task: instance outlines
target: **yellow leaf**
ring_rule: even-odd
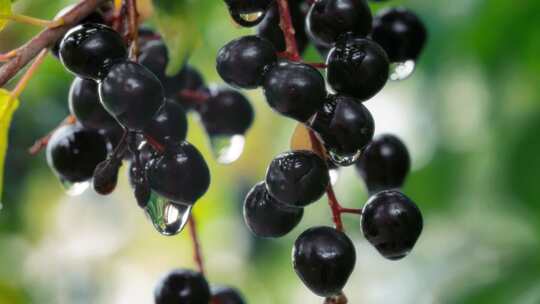
[[[8,144],[8,133],[11,122],[12,116],[15,111],[18,107],[19,103],[18,99],[11,100],[11,96],[9,91],[0,88],[0,199],[3,189],[3,181],[4,169],[5,157],[7,152]]]
[[[11,15],[12,11],[11,10],[11,0],[0,0],[0,15]],[[0,19],[0,32],[4,28],[8,21],[7,19]]]

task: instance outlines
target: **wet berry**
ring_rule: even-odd
[[[268,168],[266,176],[266,185],[269,192],[273,197],[284,204],[294,207],[303,207],[316,201],[324,194],[329,182],[328,169],[324,160],[316,154],[310,151],[293,151],[280,154],[273,160]]]
[[[265,75],[263,86],[266,99],[269,104],[274,110],[283,115],[300,121],[305,122],[319,110],[323,104],[326,96],[325,82],[321,74],[314,68],[306,64],[287,61],[283,61],[271,67]]]
[[[49,165],[61,180],[72,183],[84,182],[92,178],[96,166],[106,158],[108,152],[106,139],[97,130],[85,129],[78,125],[66,125],[56,130],[50,139],[47,146],[47,161]]]
[[[266,16],[257,28],[257,35],[270,41],[278,52],[284,52],[286,49],[286,45],[282,30],[280,26],[280,17],[277,5],[273,4],[267,13]],[[303,1],[290,1],[289,5],[293,26],[295,29],[295,36],[298,49],[301,54],[308,45],[308,39],[304,24],[305,22],[305,17],[307,13],[308,5]]]
[[[246,302],[244,298],[240,292],[236,288],[219,286],[217,287],[212,287],[211,290],[212,298],[215,304],[245,304]]]
[[[384,50],[376,43],[371,40],[349,36],[346,36],[339,40],[327,56],[327,80],[330,85],[336,92],[353,96],[362,100],[366,100],[372,97],[376,94],[383,88],[387,81],[389,76],[389,60]]]
[[[159,39],[151,39],[140,43],[140,50],[138,62],[147,68],[159,78],[164,79],[165,75],[165,71],[167,67],[169,60],[169,56],[167,47],[163,41]]]
[[[378,193],[371,197],[363,208],[361,223],[362,230],[367,240],[385,257],[392,260],[397,260],[403,258],[411,251],[422,231],[423,227],[423,220],[421,212],[413,201],[399,191],[391,190],[387,190]]]
[[[307,230],[300,235],[294,244],[293,253],[293,264],[295,271],[309,289],[316,294],[322,297],[328,297],[333,296],[341,292],[354,268],[356,261],[356,254],[354,245],[347,235],[333,228],[327,227],[316,227]]]
[[[306,19],[306,26],[308,33],[313,40],[318,44],[326,46],[330,46],[337,41],[338,37],[346,33],[352,33],[359,37],[364,37],[370,33],[372,24],[372,16],[369,6],[365,0],[319,0],[314,3],[311,8]]]
[[[161,142],[180,142],[186,139],[188,127],[188,123],[186,114],[182,106],[177,103],[167,100],[151,122],[144,128],[144,133]]]
[[[264,182],[260,182],[252,188],[246,197],[244,204],[244,219],[251,232],[260,237],[274,238],[284,236],[295,228],[301,220],[304,212],[302,208],[295,208],[287,206],[279,202],[268,193]]]
[[[175,270],[165,275],[159,282],[154,291],[155,304],[208,304],[210,300],[210,289],[207,281],[202,274],[189,270],[182,269],[180,270]]]
[[[230,42],[220,49],[217,56],[217,70],[222,79],[229,84],[240,88],[251,89],[255,88],[261,85],[264,77],[265,70],[269,65],[274,63],[277,59],[275,50],[271,42],[256,36],[245,36]]]
[[[408,60],[416,60],[423,50],[427,37],[427,31],[423,23],[416,14],[411,11],[404,8],[394,8],[381,11],[374,19],[373,26],[372,39],[378,43],[386,52],[391,62],[402,62]]]
[[[363,148],[372,140],[375,128],[373,118],[367,108],[358,100],[352,97],[341,95],[330,96],[328,101],[311,122],[311,126],[319,135],[323,141],[327,149],[339,155],[353,155]]]
[[[100,101],[98,91],[98,84],[93,80],[78,78],[77,76],[72,83],[69,94],[69,110],[84,127],[96,129],[106,129],[116,127],[118,124],[114,118],[106,111]]]
[[[254,111],[249,101],[244,95],[237,91],[224,87],[211,90],[211,94],[207,101],[201,104],[198,110],[203,124],[206,130],[209,135],[231,135],[244,134],[250,127],[254,119]]]
[[[93,187],[96,192],[102,195],[108,195],[114,191],[117,185],[118,180],[118,176],[119,170],[122,164],[121,159],[111,158],[98,164],[94,171],[93,178]]]
[[[160,195],[174,202],[189,205],[193,205],[201,197],[205,194],[210,184],[210,173],[207,165],[203,157],[197,149],[191,144],[184,142],[185,143],[175,144],[168,146],[164,153],[155,159],[149,161],[147,171],[147,177],[151,188]]]
[[[142,130],[146,125],[152,121],[154,117],[165,101],[163,88],[160,81],[151,71],[139,64],[127,61],[121,63],[115,64],[110,70],[99,86],[99,92],[102,103],[107,111],[117,119],[122,125],[131,130]]]
[[[395,136],[389,134],[385,134],[377,137],[365,148],[359,160],[356,164],[356,168],[366,183],[368,190],[372,193],[387,189],[398,188],[402,186],[410,169],[411,163],[410,157],[407,148],[401,140]]]
[[[104,25],[88,23],[73,27],[64,37],[61,42],[59,52],[62,63],[71,72],[82,78],[101,79],[106,75],[110,67],[115,63],[127,59],[127,49],[123,40],[122,36],[111,28]]]

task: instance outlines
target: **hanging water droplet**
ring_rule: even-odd
[[[341,166],[349,166],[356,162],[359,158],[361,154],[360,150],[354,154],[341,155],[331,150],[330,149],[329,153],[331,160],[335,163]]]
[[[329,170],[330,182],[333,187],[337,182],[339,180],[339,176],[340,174],[339,169],[331,169]]]
[[[191,213],[192,206],[174,203],[152,191],[150,199],[145,208],[145,212],[157,231],[161,234],[167,236],[175,235],[181,232],[187,223]]]
[[[61,183],[66,192],[67,195],[72,196],[76,196],[80,195],[86,191],[89,187],[90,185],[90,181],[88,181],[73,183],[66,180],[61,180]]]
[[[241,135],[223,136],[219,135],[217,136],[211,136],[210,139],[212,150],[218,162],[222,164],[230,164],[239,159],[243,152],[245,143],[245,136]]]
[[[250,13],[245,13],[243,14],[231,11],[231,16],[235,22],[242,26],[247,27],[252,27],[260,23],[264,18],[267,12],[263,11],[259,11]]]
[[[250,13],[246,14],[239,14],[239,17],[245,21],[248,22],[256,22],[264,13],[263,11],[259,11],[259,12]]]
[[[391,66],[390,80],[395,81],[399,81],[404,80],[411,76],[413,74],[416,65],[414,60],[409,60],[402,62],[392,63]]]

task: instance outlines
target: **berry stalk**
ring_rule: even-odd
[[[192,214],[189,219],[188,223],[193,246],[194,261],[195,261],[198,269],[201,274],[205,275],[205,269],[203,259],[202,249],[201,247],[197,229],[197,225],[196,220],[194,214]]]
[[[295,35],[296,33],[293,25],[291,16],[289,6],[288,0],[276,0],[280,16],[280,26],[283,32],[285,40],[286,46],[285,54],[281,54],[285,57],[293,61],[300,61],[301,59],[296,41]]]
[[[137,9],[137,5],[136,0],[127,0],[127,5],[129,24],[129,37],[131,41],[131,51],[130,56],[133,61],[138,62],[139,50],[138,32],[139,14]]]

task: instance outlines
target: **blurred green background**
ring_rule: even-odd
[[[386,261],[362,238],[357,216],[346,216],[346,229],[357,246],[357,266],[345,290],[351,303],[491,303],[540,304],[540,261],[538,236],[540,232],[540,100],[540,2],[531,0],[514,1],[496,0],[395,0],[374,7],[403,5],[416,11],[426,23],[430,34],[428,45],[413,77],[406,81],[389,83],[382,93],[366,103],[374,115],[378,133],[391,132],[403,138],[411,151],[414,169],[404,190],[424,210],[425,230],[412,254],[399,262]],[[158,234],[135,203],[124,174],[117,191],[109,197],[99,197],[91,191],[77,197],[67,197],[41,155],[32,158],[26,151],[33,141],[55,127],[67,115],[67,93],[72,78],[55,59],[49,58],[21,97],[22,104],[15,116],[11,131],[4,192],[0,214],[0,303],[132,303],[151,303],[154,285],[163,273],[176,267],[194,267],[190,242],[186,232],[174,237],[165,237]],[[263,178],[266,167],[275,154],[287,150],[294,123],[275,114],[267,107],[260,91],[249,91],[258,118],[247,136],[246,151],[239,161],[229,166],[219,165],[213,160],[208,141],[195,116],[191,117],[189,140],[202,151],[210,164],[213,180],[210,190],[194,210],[198,217],[209,280],[213,283],[237,286],[245,293],[249,303],[322,303],[320,299],[310,293],[295,275],[289,259],[294,238],[309,226],[332,224],[325,199],[307,209],[302,224],[285,238],[277,240],[263,240],[252,237],[243,223],[241,207],[246,190]],[[221,0],[206,1],[204,26],[190,62],[201,70],[209,83],[222,83],[213,68],[216,51],[229,40],[249,32],[233,25]],[[363,183],[352,169],[343,169],[336,187],[341,203],[350,207],[362,208],[367,198]],[[15,11],[38,17],[49,18],[71,1],[19,0]],[[5,51],[21,44],[38,31],[35,27],[11,24],[0,36],[0,51]],[[318,62],[316,53],[310,49],[308,57]]]

